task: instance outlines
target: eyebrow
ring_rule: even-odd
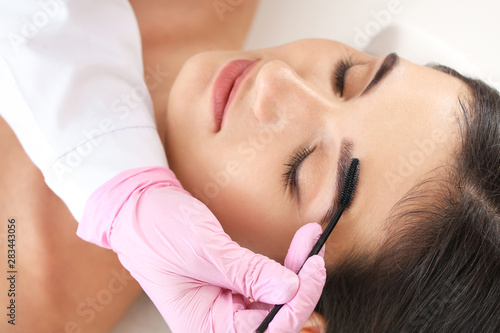
[[[399,57],[396,53],[392,53],[388,55],[387,55],[384,60],[379,69],[375,75],[372,80],[367,86],[361,94],[362,95],[366,94],[367,93],[371,90],[386,76],[398,65],[399,61]]]
[[[340,193],[342,189],[343,182],[348,170],[353,154],[354,144],[351,140],[347,139],[343,139],[341,142],[339,157],[337,165],[336,186],[336,191],[334,195],[332,200],[331,205],[324,217],[322,218],[320,223],[322,226],[326,226],[336,211],[338,207],[338,202]]]

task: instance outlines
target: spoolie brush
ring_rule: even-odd
[[[339,197],[337,210],[313,248],[306,259],[314,255],[317,255],[323,246],[339,220],[344,210],[348,209],[352,201],[357,183],[359,172],[359,160],[356,158],[352,158],[348,171],[342,185],[342,189]],[[257,329],[255,333],[264,333],[269,324],[284,304],[275,305]],[[297,273],[302,269],[302,266]]]

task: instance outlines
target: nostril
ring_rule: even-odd
[[[275,123],[279,121],[280,108],[280,104],[277,97],[273,98],[272,94],[266,93],[265,92],[266,89],[259,90],[257,93],[256,102],[253,108],[253,112],[258,121],[262,124],[270,125]]]

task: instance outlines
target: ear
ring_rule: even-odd
[[[300,332],[301,333],[325,333],[326,329],[325,321],[323,317],[318,313],[317,312],[313,312]]]

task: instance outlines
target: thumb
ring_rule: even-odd
[[[326,279],[325,263],[322,257],[315,255],[308,259],[299,273],[300,283],[300,287],[294,298],[288,303],[283,306],[269,325],[268,332],[272,333],[285,332],[298,332],[302,328],[313,311],[320,298]]]
[[[227,242],[223,245],[219,245],[218,251],[213,248],[212,254],[218,252],[218,254],[212,257],[212,264],[218,267],[222,280],[213,275],[204,281],[235,291],[237,293],[254,300],[270,304],[282,304],[288,302],[297,292],[299,285],[299,279],[297,274],[273,260],[244,248],[233,242]]]
[[[316,223],[308,223],[300,228],[295,234],[290,246],[286,257],[284,263],[285,266],[294,272],[297,272],[304,263],[307,257],[321,235],[322,233],[322,229],[320,225]],[[324,256],[324,245],[319,254],[320,256]]]
[[[210,249],[210,245],[206,244],[205,250],[212,253],[219,252],[217,256],[212,256],[223,277],[222,281],[227,281],[221,284],[221,280],[212,282],[250,298],[254,300],[270,304],[285,304],[296,294],[299,284],[299,280],[296,273],[303,264],[322,232],[321,226],[316,223],[309,223],[300,228],[294,236],[285,261],[286,268],[274,261],[268,258],[241,247],[223,234],[217,234],[218,241],[213,243],[214,248]],[[324,253],[324,248],[320,254]]]
[[[326,278],[326,272],[323,258],[317,255],[308,259],[301,270],[298,275],[300,279],[300,286],[296,294],[291,301],[283,305],[269,325],[267,333],[280,333],[299,332],[304,326],[314,309],[321,295]],[[236,332],[255,332],[256,328],[260,325],[269,312],[272,306],[260,303],[254,303],[249,305],[246,309],[236,311],[234,315],[234,324]]]

